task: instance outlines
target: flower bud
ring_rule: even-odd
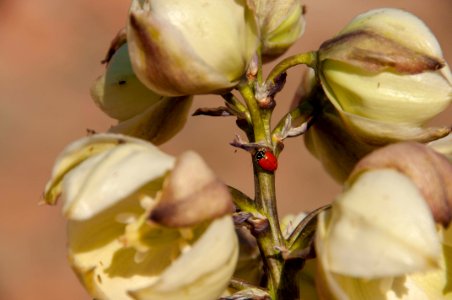
[[[217,181],[212,172],[196,153],[187,153],[176,159],[159,151],[155,146],[141,140],[121,135],[101,134],[85,138],[69,146],[59,157],[45,193],[49,202],[55,202],[54,196],[61,194],[64,214],[68,219],[69,259],[74,270],[91,296],[97,299],[197,299],[208,300],[217,298],[224,292],[234,271],[238,255],[238,244],[230,211],[232,204],[226,187]],[[155,222],[152,217],[154,210],[160,210],[163,202],[165,214]],[[164,225],[174,218],[173,214],[180,218],[185,228],[169,222],[170,227]],[[174,182],[183,176],[186,181],[185,186]],[[193,176],[193,170],[183,166],[193,166],[200,174]],[[167,193],[186,197],[164,198]],[[180,212],[181,198],[184,208],[187,212]],[[214,211],[202,209],[202,205]]]
[[[106,73],[97,79],[91,89],[91,95],[95,102],[107,115],[118,120],[118,124],[110,129],[110,132],[125,134],[145,139],[157,145],[164,143],[180,131],[185,124],[190,106],[192,102],[192,97],[188,96],[180,97],[165,97],[158,94],[149,89],[140,82],[133,72],[127,48],[127,44],[120,47],[113,55],[107,66]]]
[[[449,68],[443,59],[441,50],[434,36],[423,22],[408,12],[396,9],[378,9],[370,11],[355,18],[334,38],[322,44],[319,51],[319,76],[326,95],[339,112],[349,128],[362,138],[376,144],[384,144],[391,141],[404,140],[429,141],[445,135],[451,130],[444,128],[426,130],[421,126],[442,111],[452,102],[452,76]]]
[[[175,96],[201,94],[223,91],[234,87],[245,73],[249,63],[258,46],[258,35],[254,16],[248,8],[245,0],[234,1],[224,0],[213,1],[197,0],[193,1],[171,0],[133,0],[131,5],[127,33],[130,54],[133,68],[138,78],[147,86],[162,95]]]
[[[271,59],[275,58],[282,54],[297,41],[299,37],[303,34],[305,27],[304,9],[300,0],[279,0],[275,1],[263,0],[252,0],[251,3],[255,12],[260,30],[262,53],[264,58]]]

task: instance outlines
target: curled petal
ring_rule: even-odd
[[[47,201],[57,201],[55,196],[62,193],[63,203],[63,211],[69,219],[87,219],[131,194],[146,183],[161,177],[173,166],[174,159],[159,150],[151,144],[138,139],[116,134],[100,134],[81,139],[68,146],[58,158],[54,168],[52,177],[47,185],[45,194]]]
[[[157,281],[149,286],[129,292],[134,299],[161,299],[176,300],[181,299],[208,300],[218,298],[226,288],[231,277],[234,271],[238,255],[238,243],[235,235],[233,222],[231,216],[226,216],[214,221],[213,221],[201,237],[195,242],[190,250],[182,254],[180,258],[172,263],[160,276]]]
[[[61,192],[61,183],[65,175],[82,162],[90,157],[113,148],[121,144],[125,143],[148,144],[141,140],[117,134],[97,134],[95,135],[86,137],[74,142],[65,148],[61,154],[57,158],[52,171],[51,178],[48,182],[45,189],[44,196],[46,203],[51,204],[55,204]]]
[[[107,208],[131,194],[146,183],[162,177],[172,166],[174,161],[173,158],[165,154],[150,144],[148,145],[124,144],[90,158],[82,163],[74,170],[66,175],[63,181],[63,211],[67,218],[74,219],[85,219],[90,218],[99,212]]]

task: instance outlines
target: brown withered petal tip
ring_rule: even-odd
[[[101,62],[102,64],[106,64],[110,62],[111,59],[118,49],[127,42],[127,38],[126,29],[122,28],[117,34],[111,42],[110,46],[105,57]]]
[[[150,213],[149,220],[168,227],[189,227],[194,226],[203,222],[212,220],[234,212],[233,202],[228,190],[224,184],[218,181],[213,181],[196,192],[187,196],[182,199],[176,199],[173,201],[166,199],[157,205]]]

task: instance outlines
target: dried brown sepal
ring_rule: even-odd
[[[390,39],[373,32],[364,30],[358,30],[340,35],[325,42],[321,45],[319,50],[320,56],[320,61],[330,59],[340,61],[361,68],[370,72],[380,72],[387,69],[395,71],[402,74],[414,74],[441,69],[445,64],[443,61],[437,58],[414,51]]]
[[[127,42],[127,38],[126,29],[122,28],[117,34],[113,40],[111,41],[110,46],[105,57],[101,62],[103,64],[108,64],[111,59],[116,52],[121,46]]]
[[[234,210],[232,199],[228,189],[223,183],[218,180],[214,174],[198,154],[189,151],[182,154],[176,161],[175,167],[169,176],[163,188],[160,200],[151,212],[149,218],[152,221],[167,227],[190,227],[228,214],[232,214]]]
[[[271,298],[267,291],[264,290],[260,288],[255,287],[251,287],[242,290],[229,296],[225,296],[218,299],[221,300],[245,300],[243,299],[250,300],[270,300]]]
[[[191,115],[194,116],[198,116],[202,115],[207,116],[214,116],[212,117],[218,116],[223,117],[228,116],[232,116],[235,114],[234,113],[229,107],[225,107],[221,106],[220,107],[212,108],[199,108]]]
[[[364,158],[356,165],[347,182],[350,183],[361,173],[371,169],[392,168],[408,176],[416,185],[426,200],[431,209],[435,221],[448,228],[452,218],[452,165],[446,158],[425,145],[411,142],[393,144],[377,150],[373,152]]]

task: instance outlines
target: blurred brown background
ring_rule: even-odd
[[[114,123],[96,108],[89,96],[88,89],[93,80],[101,73],[103,68],[99,63],[112,37],[125,22],[129,1],[53,0],[0,0],[0,192],[0,300],[48,299],[89,299],[70,270],[65,257],[65,225],[58,207],[37,206],[56,155],[70,142],[85,135],[87,128],[103,131]],[[430,26],[442,45],[446,59],[452,60],[452,0],[373,1],[355,0],[306,0],[308,25],[305,35],[288,54],[315,49],[324,40],[332,36],[355,15],[371,8],[390,6],[406,9],[418,15]],[[193,149],[201,153],[224,181],[252,195],[251,166],[247,155],[228,146],[237,131],[233,119],[193,117],[179,135],[162,148],[175,155],[186,149]],[[319,163],[308,156],[301,138],[288,141],[280,159],[280,167],[277,173],[277,188],[281,214],[313,209],[332,200],[340,188],[324,172]],[[277,97],[277,118],[287,109],[303,68],[290,70],[286,90]],[[193,107],[221,105],[220,97],[206,96],[198,99]],[[450,124],[451,109],[438,122]]]

